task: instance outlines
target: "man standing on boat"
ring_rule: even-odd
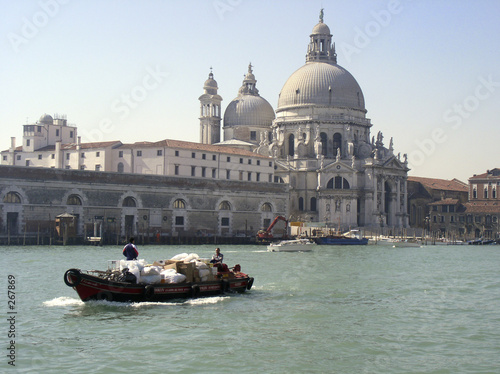
[[[123,255],[126,256],[126,260],[128,261],[133,260],[137,260],[138,255],[138,251],[134,243],[134,239],[132,236],[129,240],[129,242],[123,249]]]
[[[220,253],[220,248],[216,248],[216,251],[212,258],[212,260],[210,262],[214,264],[222,264],[223,262],[223,254]]]

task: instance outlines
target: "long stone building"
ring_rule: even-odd
[[[171,238],[200,237],[223,237],[253,236],[258,229],[269,224],[276,215],[286,215],[288,208],[288,186],[283,184],[231,181],[212,179],[188,178],[45,168],[33,168],[9,166],[0,166],[0,224],[3,238],[26,237],[56,237],[55,224],[57,217],[70,217],[74,237],[80,241],[90,237],[101,237],[109,243],[121,241],[133,234],[149,241],[177,242]]]

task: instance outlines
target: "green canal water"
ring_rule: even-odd
[[[222,296],[166,303],[121,303],[101,301],[82,303],[74,291],[63,283],[63,274],[68,268],[106,269],[108,260],[121,259],[121,247],[2,247],[2,284],[0,309],[2,317],[0,332],[2,346],[1,373],[370,373],[499,373],[500,367],[500,246],[429,246],[421,248],[395,248],[380,245],[336,247],[317,245],[311,253],[271,253],[261,246],[224,246],[220,248],[229,267],[239,263],[243,271],[256,278],[252,290],[243,295]],[[140,257],[150,262],[185,252],[211,257],[214,246],[139,246]],[[9,277],[15,289],[14,300],[9,300]]]

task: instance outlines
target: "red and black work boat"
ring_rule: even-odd
[[[241,293],[251,289],[254,279],[241,271],[238,265],[233,269],[219,272],[213,280],[186,282],[171,284],[166,283],[144,284],[128,281],[120,271],[102,271],[92,270],[84,271],[73,268],[66,271],[64,275],[64,281],[66,285],[73,288],[78,294],[82,301],[99,300],[126,302],[141,302],[148,301],[159,302],[174,299],[183,299],[234,293]]]

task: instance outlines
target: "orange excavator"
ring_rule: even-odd
[[[257,234],[257,240],[260,241],[269,241],[273,239],[273,236],[271,232],[273,228],[279,220],[280,221],[284,221],[285,223],[285,237],[287,236],[288,222],[288,221],[285,217],[281,216],[277,216],[266,230],[259,230]]]

